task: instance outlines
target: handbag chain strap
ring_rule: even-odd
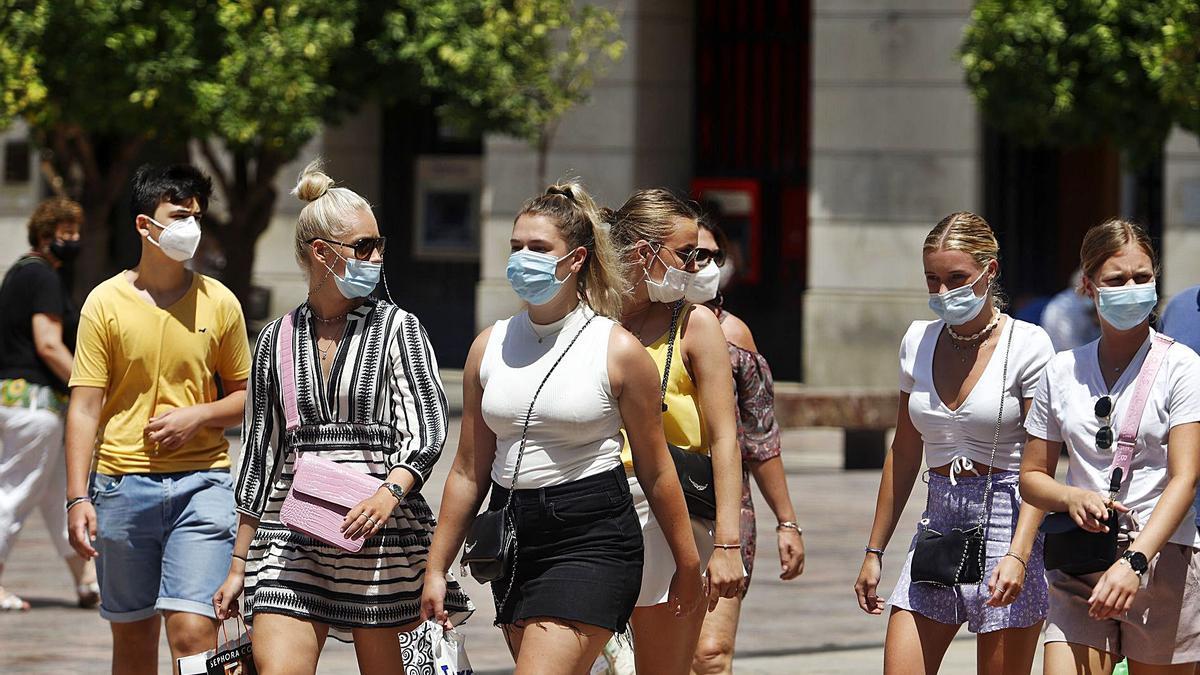
[[[506,502],[503,508],[504,518],[511,528],[514,543],[517,536],[516,527],[511,518],[511,508],[516,490],[519,473],[527,441],[527,436],[533,410],[537,399],[552,374],[565,357],[572,347],[596,317],[594,312],[571,340],[554,362],[535,391],[526,413],[516,462]],[[509,582],[503,597],[497,602],[497,614],[502,609],[515,583],[517,568],[517,559],[514,554],[512,567],[509,576]]]
[[[684,300],[680,300],[672,307],[672,317],[670,327],[668,333],[668,343],[666,359],[661,384],[660,396],[662,412],[667,412],[668,408],[665,398],[668,386],[678,325],[684,304]]]
[[[985,509],[980,519],[979,527],[984,541],[979,548],[979,561],[981,570],[986,570],[986,551],[987,529],[990,522],[995,458],[1002,426],[1005,396],[1007,392],[1007,373],[1015,326],[1011,325],[1005,325],[1009,333],[1003,359],[1000,398],[991,454],[989,460],[984,500]],[[960,564],[959,570],[956,576],[960,576],[965,563],[969,547],[964,549],[964,557]],[[1009,324],[1015,320],[1009,317]],[[981,574],[981,584],[983,579]]]

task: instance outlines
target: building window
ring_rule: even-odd
[[[11,139],[5,143],[4,152],[4,183],[9,185],[26,184],[30,182],[31,178],[30,164],[31,152],[30,143],[26,140]]]

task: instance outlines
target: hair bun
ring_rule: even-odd
[[[317,159],[307,165],[301,174],[297,183],[291,193],[306,202],[312,202],[323,196],[334,184],[333,179],[323,172],[321,159]]]

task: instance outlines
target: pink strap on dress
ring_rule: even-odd
[[[279,335],[279,370],[281,379],[283,404],[286,422],[286,429],[290,431],[296,429],[299,425],[299,419],[295,380],[295,363],[293,355],[293,340],[295,311],[285,314],[281,321]]]
[[[1133,457],[1135,453],[1137,437],[1144,410],[1157,374],[1168,350],[1174,343],[1173,339],[1160,333],[1155,333],[1150,349],[1138,374],[1133,394],[1133,398],[1126,412],[1116,445],[1110,471],[1111,480],[1110,489],[1114,497],[1124,479],[1128,478]],[[1115,473],[1120,469],[1120,475]]]

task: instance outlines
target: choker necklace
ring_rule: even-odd
[[[968,336],[962,336],[955,332],[953,328],[948,323],[946,326],[947,332],[954,341],[966,343],[974,342],[990,332],[998,325],[1000,317],[1000,312],[996,312],[989,324],[975,334]]]
[[[338,322],[344,320],[353,309],[347,311],[333,317],[327,318],[321,317],[312,306],[310,303],[306,303],[313,318],[320,323],[327,325],[333,324]]]

